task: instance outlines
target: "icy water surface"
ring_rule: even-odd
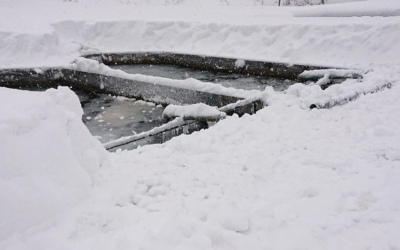
[[[84,114],[82,118],[84,123],[88,128],[92,135],[98,139],[103,143],[118,139],[125,136],[128,136],[147,131],[162,124],[161,117],[164,107],[154,103],[133,99],[108,95],[84,92],[82,91],[75,91],[79,98],[84,112]],[[136,148],[137,146],[161,142],[156,137],[144,139],[126,147],[130,149]]]
[[[75,91],[80,100],[84,113],[82,120],[89,130],[100,142],[104,143],[118,139],[122,137],[129,136],[150,130],[163,124],[162,118],[162,114],[164,107],[151,102],[147,102],[140,100],[133,99],[89,92]],[[115,151],[118,149],[126,149],[130,150],[145,145],[162,143],[178,135],[185,133],[191,133],[206,127],[205,125],[201,125],[193,122],[192,124],[156,135],[139,140],[128,144],[111,149],[110,151]]]
[[[109,66],[114,69],[119,69],[127,73],[134,74],[140,74],[182,80],[182,79],[193,78],[205,82],[211,82],[220,84],[226,87],[230,87],[249,90],[264,90],[266,86],[272,86],[275,91],[282,91],[287,89],[290,85],[294,84],[294,81],[285,79],[275,78],[263,76],[250,76],[237,74],[219,73],[205,71],[184,67],[179,67],[167,65],[155,65],[139,64],[137,65],[127,65]]]

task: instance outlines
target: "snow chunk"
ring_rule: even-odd
[[[218,110],[217,108],[209,106],[205,104],[201,103],[198,104],[188,105],[184,106],[174,105],[171,105],[167,106],[165,110],[163,112],[163,116],[174,117],[223,117],[227,114]]]
[[[137,105],[135,104],[140,105],[155,106],[156,106],[156,104],[152,102],[142,101],[144,100],[137,100],[139,101],[135,101],[134,104]]]
[[[240,59],[238,59],[235,63],[235,67],[237,68],[241,68],[245,66],[245,64],[246,64],[244,60]]]

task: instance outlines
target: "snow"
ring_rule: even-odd
[[[155,103],[143,101],[144,100],[138,100],[133,103],[139,105],[156,106]]]
[[[333,75],[338,77],[347,78],[345,77],[350,78],[354,75],[358,74],[362,74],[364,72],[361,72],[353,70],[332,69],[331,69],[326,69],[322,70],[313,70],[305,71],[298,76],[301,77],[307,77],[316,76],[321,77],[327,75]]]
[[[60,87],[58,90],[50,89],[43,93],[13,90],[5,88],[0,88],[0,100],[2,111],[0,118],[0,153],[0,198],[1,202],[0,211],[2,218],[0,222],[0,239],[25,230],[29,227],[50,219],[64,210],[90,197],[93,175],[99,170],[100,166],[107,166],[108,160],[107,152],[101,146],[99,142],[93,138],[81,121],[82,111],[77,97],[69,88]]]
[[[371,67],[371,64],[382,63],[390,64],[399,63],[399,52],[397,44],[400,39],[399,26],[400,1],[368,1],[320,6],[302,7],[235,6],[183,5],[173,6],[145,5],[141,6],[104,2],[84,1],[80,3],[66,3],[59,1],[26,1],[0,1],[0,14],[2,18],[0,25],[0,68],[55,66],[66,66],[80,55],[95,52],[135,52],[158,51],[227,57],[245,60],[256,60],[341,67]],[[313,15],[324,12],[331,13],[332,17],[316,19]],[[358,18],[337,18],[337,16],[352,16],[352,11],[365,16]],[[384,18],[378,15],[384,13],[396,15]],[[372,15],[376,9],[378,16],[370,17],[364,15]],[[295,18],[303,15],[312,17]]]
[[[163,112],[163,116],[174,117],[183,117],[181,118],[188,117],[223,117],[227,114],[218,110],[218,108],[207,105],[202,103],[197,103],[199,104],[185,105],[186,106],[174,105],[172,104],[167,106]]]
[[[329,74],[323,74],[325,75],[316,82],[314,83],[309,84],[312,85],[317,85],[322,86],[327,84],[330,83]]]
[[[342,0],[328,0],[325,2],[332,3],[338,3],[342,2],[342,4],[311,6],[306,6],[300,9],[298,8],[288,9],[294,16],[303,17],[362,17],[369,16],[373,17],[380,16],[386,17],[393,16],[400,16],[400,3],[396,0],[372,0],[359,2]]]
[[[237,68],[241,68],[245,66],[246,64],[244,60],[240,59],[238,59],[237,61],[236,59],[235,66]]]
[[[177,118],[169,122],[158,127],[156,127],[148,131],[147,131],[129,136],[125,136],[120,138],[116,140],[110,141],[102,145],[107,149],[109,149],[122,145],[141,139],[154,135],[158,134],[165,131],[185,125],[187,123],[181,118]]]
[[[318,86],[309,86],[298,83],[281,93],[269,88],[248,97],[243,103],[260,97],[268,106],[253,115],[228,117],[206,130],[176,137],[164,144],[141,147],[135,150],[107,154],[85,128],[80,119],[82,114],[77,97],[67,88],[36,93],[0,88],[0,196],[0,249],[12,250],[35,249],[97,249],[325,249],[399,249],[400,213],[400,152],[400,100],[400,45],[399,1],[368,1],[308,7],[284,7],[252,6],[254,1],[241,6],[234,0],[230,6],[208,1],[204,6],[190,5],[168,6],[148,5],[144,0],[137,5],[121,4],[111,0],[95,2],[89,0],[80,2],[3,0],[0,4],[0,68],[54,66],[61,65],[75,67],[89,65],[88,69],[119,74],[105,66],[80,59],[70,66],[79,56],[87,52],[160,51],[229,57],[241,60],[262,60],[358,68],[366,73],[362,80],[351,79],[323,90]],[[358,95],[358,100],[328,109],[309,109],[311,104],[344,99]]]
[[[400,173],[398,148],[400,135],[396,125],[400,123],[400,114],[397,105],[400,89],[397,81],[392,89],[364,96],[355,102],[328,110],[303,110],[300,105],[306,94],[293,95],[289,87],[288,95],[270,92],[271,104],[253,116],[229,117],[207,130],[173,139],[165,144],[148,146],[131,151],[123,151],[110,155],[112,164],[99,170],[95,176],[92,196],[85,202],[69,210],[38,229],[7,240],[2,249],[29,249],[33,246],[39,246],[43,249],[124,249],[233,249],[242,249],[250,246],[254,249],[278,248],[283,249],[337,249],[341,248],[364,249],[393,249],[400,245],[397,233],[400,229],[400,200],[398,194]]]

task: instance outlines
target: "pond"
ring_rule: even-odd
[[[221,84],[225,87],[231,87],[239,89],[252,90],[264,90],[266,86],[272,86],[275,91],[282,91],[286,89],[296,81],[292,80],[263,76],[255,76],[231,73],[214,72],[201,70],[185,67],[180,67],[168,65],[159,65],[137,64],[135,65],[125,65],[109,66],[114,69],[119,69],[130,74],[140,74],[182,80],[182,79],[193,78],[205,82],[209,82]]]
[[[101,143],[105,143],[116,140],[122,137],[131,136],[143,132],[148,131],[163,124],[162,114],[165,107],[155,103],[129,98],[104,94],[100,94],[94,91],[84,91],[76,88],[72,89],[79,97],[84,113],[82,120],[89,130]],[[120,69],[130,74],[139,74],[155,76],[173,79],[181,79],[194,78],[201,81],[208,82],[217,83],[227,87],[250,90],[263,90],[267,86],[271,86],[277,91],[282,91],[288,88],[295,81],[261,76],[253,76],[205,71],[189,68],[164,65],[148,65],[141,64],[137,65],[111,66],[115,69]],[[183,133],[190,133],[206,128],[212,124],[205,122],[192,122],[181,128],[165,132],[149,137],[121,146],[110,149],[115,152],[118,148],[125,149],[132,149],[149,144],[162,143],[174,137]],[[30,88],[28,90],[42,91],[46,88]]]

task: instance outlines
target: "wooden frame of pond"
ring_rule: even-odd
[[[0,70],[0,86],[15,88],[45,88],[61,86],[68,86],[74,89],[90,90],[95,92],[135,98],[166,105],[179,103],[184,104],[204,103],[211,106],[216,106],[229,115],[236,114],[240,116],[246,114],[252,114],[263,108],[265,104],[260,100],[245,100],[239,97],[194,90],[180,87],[158,84],[106,75],[62,68],[49,68],[47,69],[10,69]],[[291,79],[297,79],[300,74],[307,70],[318,70],[327,68],[304,65],[290,65],[279,63],[243,60],[238,59],[170,53],[160,53],[143,52],[139,53],[103,53],[86,55],[85,58],[94,60],[109,65],[161,64],[192,68],[202,70],[251,75],[267,76]],[[109,149],[161,133],[164,131],[183,126],[191,122],[182,119],[178,123],[176,119],[165,126],[165,130],[160,127],[140,134],[105,144],[105,147]]]
[[[138,52],[136,53],[107,53],[89,54],[84,56],[85,58],[95,60],[108,65],[124,65],[147,64],[156,64],[171,65],[183,67],[187,67],[215,72],[238,73],[236,74],[254,75],[276,77],[288,79],[296,79],[304,71],[309,70],[328,69],[324,67],[305,65],[293,65],[289,64],[259,61],[228,58],[207,56],[182,54],[163,52]]]

